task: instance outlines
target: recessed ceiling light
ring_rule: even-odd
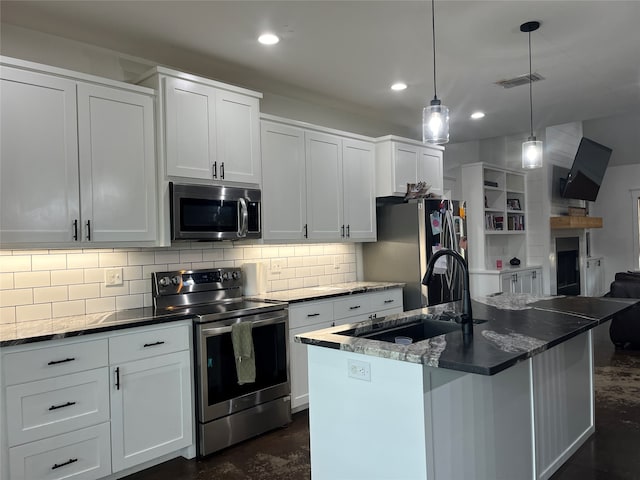
[[[470,117],[473,119],[481,119],[481,118],[485,117],[485,113],[480,111],[478,111],[473,113],[472,113]]]
[[[401,91],[406,89],[407,87],[407,85],[405,83],[401,82],[396,82],[398,83],[394,83],[391,87],[392,90],[397,91]]]
[[[270,33],[265,33],[261,35],[260,35],[258,39],[258,40],[261,44],[268,45],[273,45],[278,43],[280,39],[277,35]]]

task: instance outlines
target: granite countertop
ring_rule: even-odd
[[[610,319],[615,313],[627,309],[640,302],[635,299],[578,297],[535,297],[525,294],[501,294],[472,300],[473,320],[487,320],[473,326],[474,334],[471,340],[465,341],[461,329],[408,345],[404,345],[341,334],[355,329],[354,335],[362,335],[391,327],[414,323],[428,319],[447,321],[461,311],[461,301],[411,311],[349,325],[344,325],[302,334],[295,337],[297,342],[431,366],[486,375],[493,375],[527,358],[531,357],[586,331]]]
[[[12,329],[6,328],[0,329],[0,347],[6,347],[16,345],[91,334],[115,330],[182,320],[194,318],[194,314],[176,313],[155,314],[153,307],[139,308],[119,311],[73,316],[12,325]]]
[[[292,303],[317,300],[348,295],[379,291],[395,288],[403,288],[406,283],[390,282],[349,282],[330,285],[271,292],[263,294],[247,297],[248,299],[253,300],[269,302],[285,302]]]

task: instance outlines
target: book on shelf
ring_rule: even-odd
[[[485,217],[485,230],[504,230],[504,217],[500,215],[486,214]]]
[[[525,228],[524,215],[513,214],[508,216],[508,230],[517,231],[523,231]]]
[[[498,182],[486,180],[485,179],[484,184],[485,186],[496,187],[498,187]]]

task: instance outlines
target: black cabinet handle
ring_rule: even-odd
[[[392,303],[396,300],[392,299],[388,299],[390,300],[384,300],[384,304],[387,304]]]
[[[341,227],[341,237],[345,237],[345,227],[343,224]]]
[[[76,404],[76,402],[67,402],[67,403],[59,405],[55,405],[51,406],[48,410],[50,411],[66,407],[71,406]]]
[[[73,240],[76,241],[78,240],[78,221],[76,218],[73,223],[73,227],[74,231],[73,236]]]
[[[304,238],[308,238],[308,227],[306,223],[304,226]]]
[[[115,386],[118,391],[120,388],[120,369],[118,366],[115,370],[115,378],[116,376],[115,382]]]
[[[46,365],[50,365],[49,366],[58,364],[70,362],[75,360],[74,356],[69,358],[66,358],[62,360],[51,361]]]
[[[315,317],[321,315],[318,313],[315,313],[311,314],[307,314],[307,317]]]
[[[351,311],[352,310],[353,310],[361,308],[361,306],[360,305],[356,305],[356,306],[349,307]]]
[[[346,237],[349,238],[350,236],[350,225],[347,225],[346,230]]]
[[[70,464],[77,462],[79,460],[76,458],[74,459],[70,459],[66,462],[59,464],[55,464],[50,468],[53,470],[57,469]]]
[[[212,178],[217,178],[217,161],[213,163],[212,168]]]
[[[86,224],[87,230],[87,235],[86,237],[87,241],[91,241],[91,221],[89,220],[88,219]]]
[[[221,179],[224,179],[224,162],[221,162],[220,168],[221,172]]]
[[[151,343],[147,343],[143,345],[143,348],[145,348],[153,346],[161,345],[165,343],[164,341],[156,341],[158,342]]]

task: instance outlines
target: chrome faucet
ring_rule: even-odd
[[[432,278],[435,264],[438,258],[446,255],[451,257],[459,263],[463,271],[463,300],[461,319],[461,323],[463,335],[468,336],[473,336],[473,324],[471,302],[469,283],[469,273],[468,266],[465,259],[456,251],[449,249],[440,249],[433,254],[428,264],[427,270],[422,281],[422,285],[428,285]]]

